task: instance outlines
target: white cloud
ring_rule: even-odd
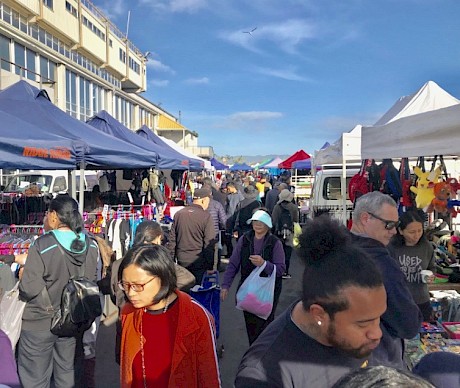
[[[209,84],[209,78],[207,77],[203,77],[201,78],[191,78],[184,81],[185,83],[193,85],[204,84]]]
[[[198,11],[204,8],[208,5],[206,0],[140,0],[140,3],[151,7],[155,10],[161,11],[165,11],[175,13],[185,12],[186,13],[193,13]]]
[[[153,86],[154,87],[165,87],[169,85],[169,80],[164,80],[154,79],[149,81],[149,85]]]
[[[166,73],[175,74],[175,71],[170,67],[162,63],[161,61],[154,59],[149,58],[147,62],[147,66],[151,69],[158,72],[162,72]]]
[[[281,69],[274,69],[259,67],[253,69],[258,73],[265,75],[283,79],[293,81],[308,82],[312,82],[312,80],[306,77],[300,75],[296,73],[296,68],[292,66],[287,67],[289,68]]]
[[[258,45],[265,41],[271,42],[284,51],[292,54],[297,52],[297,48],[304,42],[316,38],[316,29],[313,23],[304,19],[291,19],[277,23],[273,23],[259,26],[246,27],[238,31],[226,32],[220,34],[221,38],[252,51],[260,51]],[[251,34],[243,32],[252,30],[254,27],[258,28]]]
[[[255,121],[268,120],[281,118],[284,115],[280,112],[262,111],[250,111],[246,112],[237,112],[226,117],[230,120],[238,122]]]
[[[98,7],[109,19],[113,19],[119,16],[124,15],[128,16],[127,15],[128,10],[126,9],[124,0],[113,0],[109,1],[104,1],[101,6]]]

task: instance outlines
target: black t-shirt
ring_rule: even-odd
[[[367,359],[355,359],[335,348],[322,345],[304,333],[292,322],[291,314],[296,302],[264,330],[257,340],[246,353],[241,361],[235,382],[235,388],[258,387],[282,387],[286,388],[301,387],[318,387],[325,388],[333,386],[340,378],[351,371],[363,367]]]

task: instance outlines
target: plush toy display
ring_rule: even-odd
[[[417,208],[422,209],[427,208],[435,197],[434,190],[434,183],[438,182],[439,178],[441,175],[441,168],[440,166],[433,171],[428,172],[424,172],[418,167],[414,167],[414,172],[418,178],[417,183],[417,187],[411,186],[410,189],[416,196],[415,200]]]
[[[445,182],[439,182],[434,185],[434,191],[435,199],[434,197],[428,207],[427,212],[431,212],[435,211],[442,214],[452,213],[456,213],[453,207],[448,208],[448,201],[456,195],[453,189],[449,183]]]

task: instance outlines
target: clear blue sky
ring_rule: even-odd
[[[129,38],[140,50],[152,52],[148,65],[148,90],[145,96],[177,117],[180,110],[183,125],[199,133],[199,146],[213,146],[217,155],[292,154],[300,148],[311,153],[326,141],[332,142],[357,124],[373,124],[399,97],[413,93],[430,79],[454,96],[460,99],[460,1],[456,0],[94,0],[95,5],[100,7],[122,31],[126,31],[128,9],[130,13]],[[251,35],[244,33],[258,27]]]

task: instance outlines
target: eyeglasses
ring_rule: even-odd
[[[398,228],[400,225],[400,221],[398,220],[399,221],[386,220],[370,212],[368,212],[368,214],[377,219],[381,221],[385,224],[385,229],[387,230],[391,230],[394,228]]]
[[[124,282],[121,281],[117,283],[119,287],[122,291],[127,292],[131,289],[133,291],[138,292],[142,292],[144,289],[145,285],[149,283],[154,280],[158,276],[155,276],[145,283],[144,284],[140,284]]]

